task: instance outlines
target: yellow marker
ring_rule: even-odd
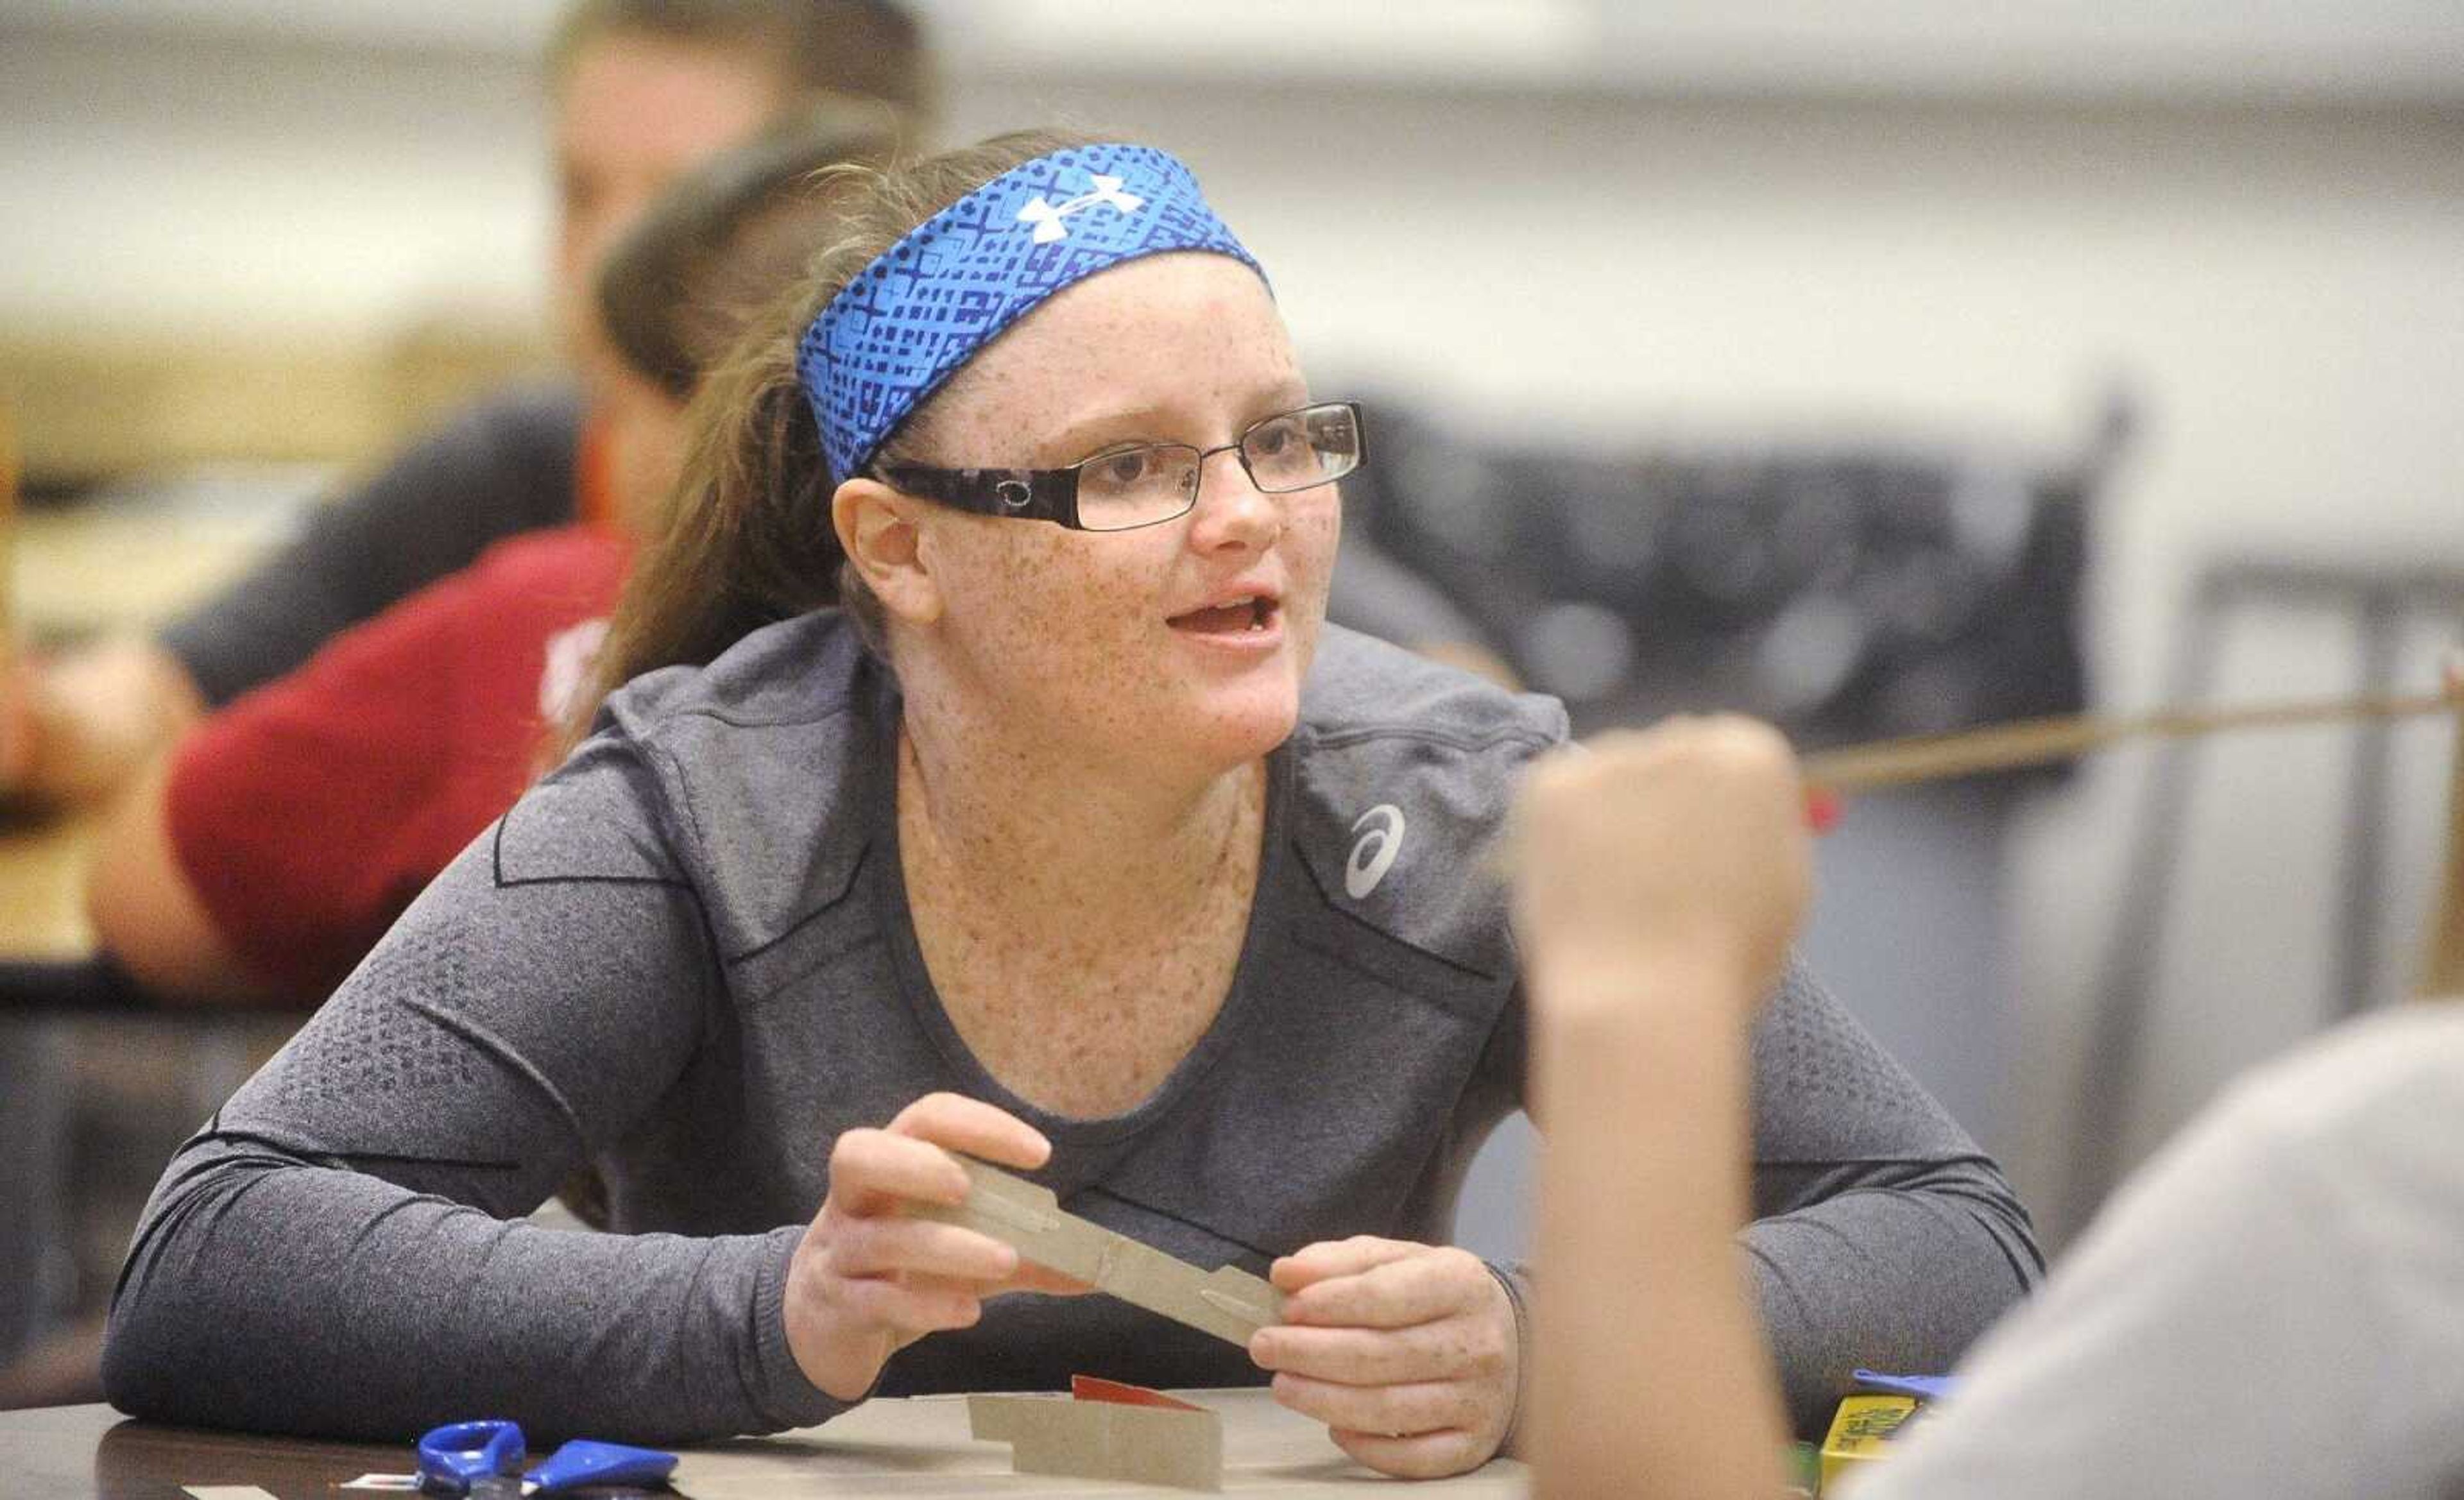
[[[1852,1467],[1883,1456],[1890,1437],[1918,1410],[1919,1402],[1911,1397],[1893,1395],[1852,1395],[1841,1401],[1820,1451],[1820,1482],[1825,1494]]]

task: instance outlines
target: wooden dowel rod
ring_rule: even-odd
[[[2459,711],[2450,788],[2447,854],[2437,905],[2432,908],[2428,924],[2431,937],[2419,992],[2423,998],[2464,998],[2464,711]]]
[[[2385,696],[2218,709],[2170,710],[2128,718],[2091,715],[2035,719],[1962,733],[1890,740],[1811,754],[1803,761],[1808,783],[1836,792],[1857,792],[2054,761],[2136,739],[2180,739],[2235,730],[2395,718],[2455,711],[2464,705],[2464,694],[2436,694],[2408,696]]]

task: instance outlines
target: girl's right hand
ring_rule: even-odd
[[[970,1181],[948,1151],[959,1151],[995,1164],[1032,1171],[1049,1158],[1050,1144],[1038,1131],[992,1105],[943,1092],[917,1099],[886,1127],[850,1130],[838,1137],[830,1156],[828,1195],[793,1256],[783,1303],[788,1347],[808,1380],[834,1399],[856,1401],[870,1389],[890,1356],[929,1333],[970,1326],[980,1317],[982,1298],[1015,1290],[1067,1293],[1086,1290],[1085,1285],[1022,1260],[1014,1248],[975,1231],[902,1214],[901,1203],[911,1201],[956,1204],[965,1200]]]

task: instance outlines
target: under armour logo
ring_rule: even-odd
[[[1348,895],[1356,900],[1368,897],[1377,887],[1397,857],[1406,821],[1398,806],[1382,803],[1363,814],[1352,827],[1354,832],[1369,828],[1353,846],[1345,870],[1345,886]]]
[[[1123,178],[1091,173],[1092,189],[1055,206],[1040,193],[1019,210],[1017,221],[1034,224],[1032,242],[1040,244],[1064,240],[1067,232],[1064,220],[1099,203],[1109,204],[1124,216],[1143,207],[1144,199],[1122,190]]]

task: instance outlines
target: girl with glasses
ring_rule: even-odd
[[[449,869],[303,1032],[173,1160],[130,1253],[105,1371],[116,1402],[153,1418],[295,1430],[397,1435],[482,1411],[551,1430],[668,1441],[813,1424],[873,1394],[1061,1387],[1077,1372],[1159,1386],[1271,1384],[1366,1466],[1403,1476],[1469,1469],[1509,1444],[1526,1388],[1523,1274],[1444,1246],[1462,1176],[1491,1127],[1526,1100],[1524,1010],[1502,890],[1483,865],[1523,764],[1566,736],[1563,711],[1323,624],[1343,476],[1369,455],[1361,412],[1308,386],[1263,272],[1168,155],[1040,132],[999,139],[861,183],[856,228],[701,390],[673,524],[642,557],[600,658],[604,702],[573,755]],[[1756,1224],[1743,1239],[1796,1413],[1816,1421],[1855,1364],[1942,1364],[2035,1276],[2031,1232],[1999,1172],[1815,985],[1789,971],[1756,1053]],[[953,1150],[1036,1176],[1072,1211],[1196,1264],[1270,1275],[1284,1319],[1240,1347],[1075,1289],[986,1237],[899,1211],[964,1194]],[[558,1235],[516,1220],[584,1161],[603,1179],[614,1236]]]

